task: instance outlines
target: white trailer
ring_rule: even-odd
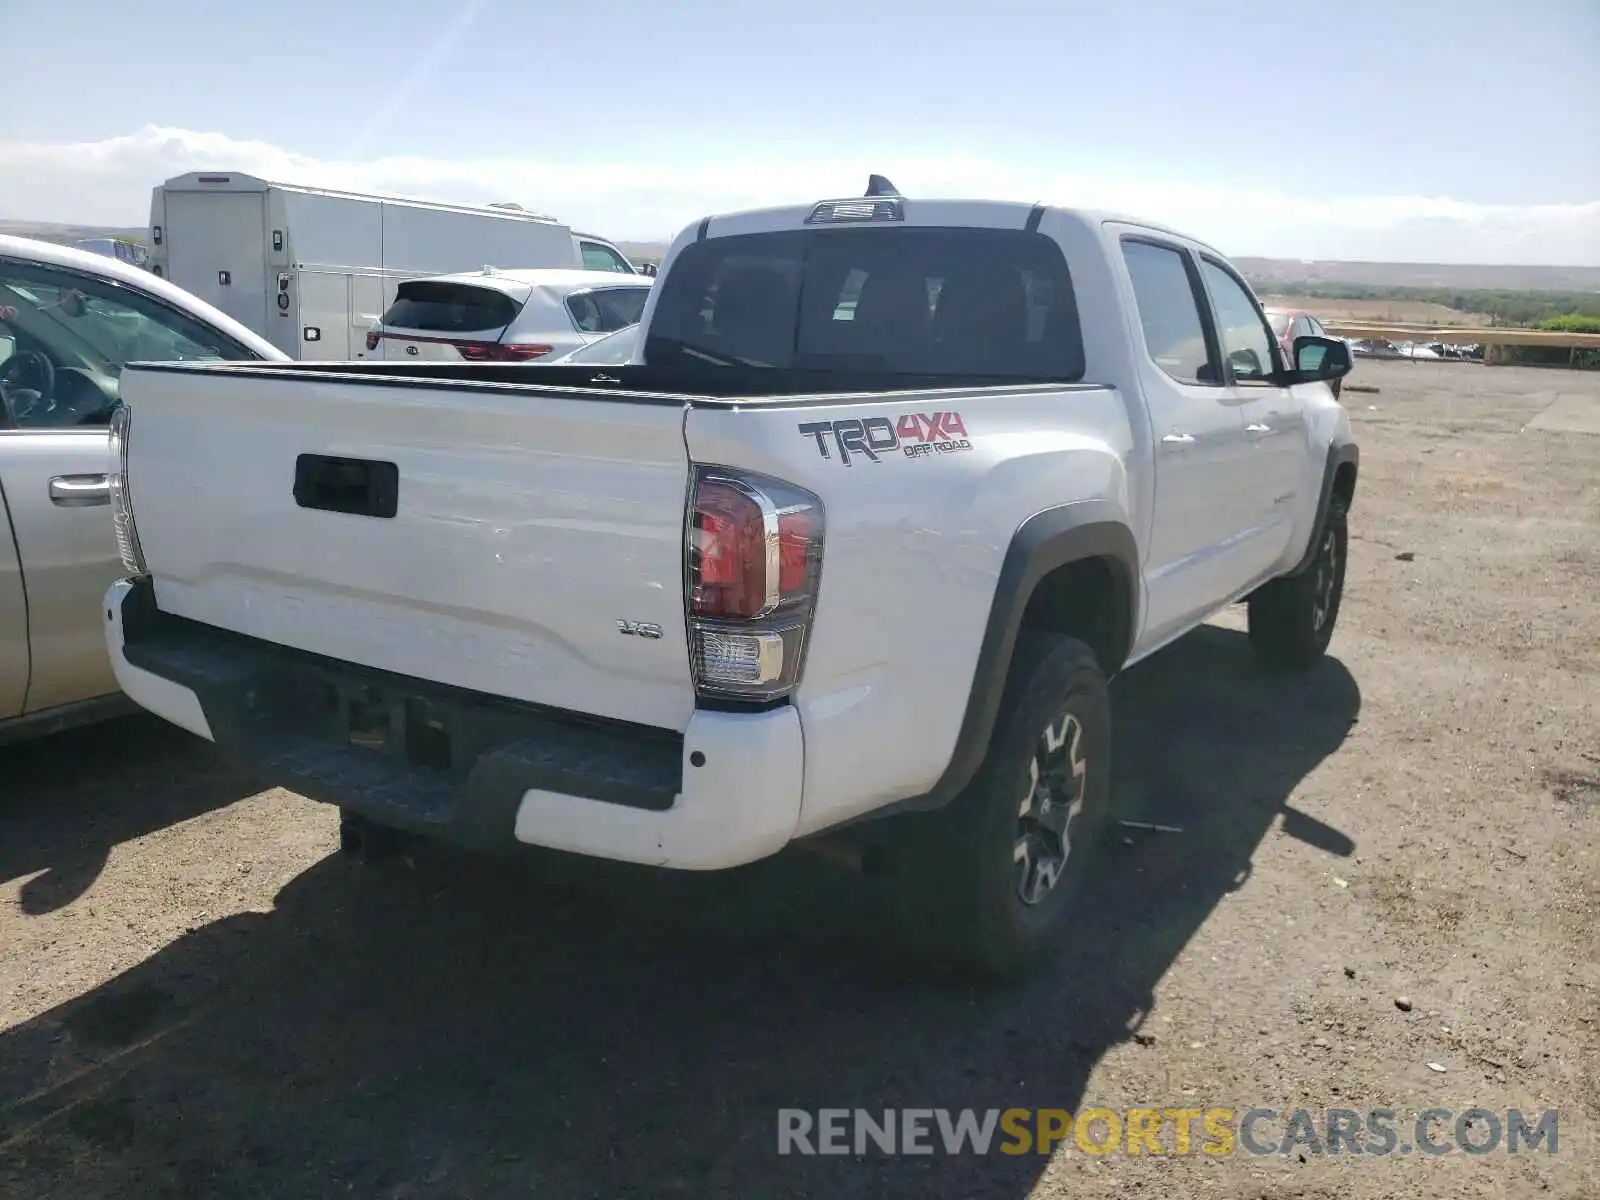
[[[507,268],[580,267],[639,273],[621,252],[606,240],[574,231],[553,218],[502,205],[468,206],[273,182],[236,172],[195,172],[172,178],[153,189],[150,224],[151,270],[230,315],[298,360],[345,360],[365,356],[365,334],[392,302],[399,283],[406,279],[495,266]]]

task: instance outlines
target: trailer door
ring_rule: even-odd
[[[166,196],[164,239],[169,280],[223,311],[263,337],[268,336],[268,283],[266,267],[265,192],[195,192],[169,191]]]
[[[351,336],[353,320],[351,311],[350,274],[343,272],[305,270],[299,274],[300,332],[301,342],[295,357],[305,361],[345,361],[351,358]]]

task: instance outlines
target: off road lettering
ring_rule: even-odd
[[[880,462],[882,455],[899,449],[906,458],[922,458],[930,455],[966,451],[972,448],[962,416],[958,412],[907,413],[894,419],[885,416],[801,423],[796,427],[802,435],[813,438],[821,458],[832,459],[835,450],[844,466],[852,466],[855,455],[862,455],[874,462]]]

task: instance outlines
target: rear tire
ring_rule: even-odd
[[[1105,677],[1090,647],[1067,636],[1025,631],[1019,637],[989,751],[971,782],[947,808],[916,819],[898,850],[901,910],[915,939],[936,957],[989,977],[1011,977],[1029,968],[1059,940],[1105,833],[1109,814],[1111,720]]]
[[[1347,516],[1344,499],[1336,495],[1331,498],[1326,524],[1319,535],[1319,546],[1310,565],[1298,575],[1271,581],[1251,596],[1248,603],[1248,626],[1250,643],[1260,665],[1272,670],[1299,670],[1309,668],[1325,654],[1334,630],[1342,600],[1348,545]]]

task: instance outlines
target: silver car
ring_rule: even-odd
[[[262,359],[289,361],[286,355],[236,321],[162,279],[111,257],[30,239],[0,236],[0,517],[0,688],[0,744],[132,710],[114,680],[105,645],[100,604],[106,589],[123,571],[116,549],[107,484],[109,415],[118,401],[118,380],[124,363],[137,360]]]
[[[586,345],[548,361],[548,365],[619,365],[629,363],[633,355],[637,338],[638,324],[634,323],[600,338]]]

